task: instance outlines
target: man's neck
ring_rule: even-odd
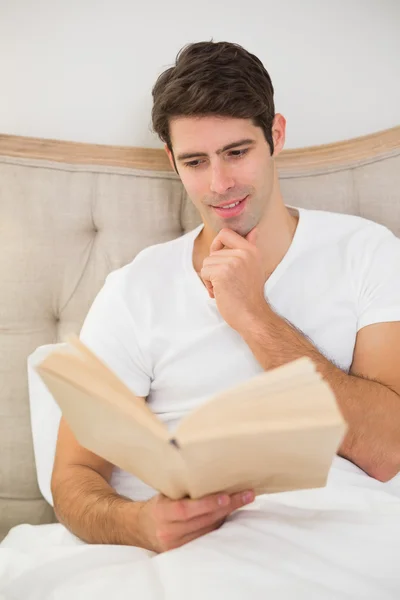
[[[261,253],[267,280],[271,275],[288,251],[292,243],[297,227],[299,219],[298,212],[285,206],[282,202],[277,208],[271,211],[271,214],[265,214],[258,227],[259,232],[258,239],[258,245]]]

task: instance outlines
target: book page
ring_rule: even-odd
[[[84,344],[80,341],[79,337],[74,334],[67,336],[67,343],[79,358],[92,369],[98,370],[101,378],[109,384],[113,388],[122,393],[132,394],[132,392],[107,365]]]
[[[217,407],[217,402],[203,411],[199,410],[185,418],[185,422],[180,424],[175,435],[180,443],[197,439],[207,438],[210,432],[216,432],[220,435],[235,431],[243,425],[257,427],[261,421],[268,430],[276,428],[283,428],[292,426],[301,427],[306,424],[316,422],[324,424],[343,422],[343,418],[330,387],[324,382],[312,382],[308,381],[302,386],[292,387],[267,395],[263,394],[261,390],[251,398],[247,396],[239,402],[237,397],[229,409]]]
[[[176,438],[184,458],[188,465],[190,495],[194,497],[219,491],[238,491],[250,487],[258,493],[273,492],[324,486],[330,465],[346,431],[346,425],[337,405],[335,397],[329,385],[316,373],[304,372],[302,367],[310,367],[303,362],[299,371],[297,364],[297,376],[277,384],[283,370],[270,386],[267,377],[256,377],[232,390],[220,394],[185,418],[177,429]]]
[[[223,391],[210,399],[182,419],[177,429],[176,436],[181,440],[197,437],[215,427],[224,430],[231,424],[235,425],[243,419],[257,422],[258,418],[267,411],[270,419],[280,419],[282,405],[274,399],[275,394],[318,382],[322,382],[322,377],[316,370],[311,360],[306,358],[297,360],[276,369],[262,373],[232,388]],[[331,395],[330,408],[333,404],[334,413],[336,416],[336,401]]]
[[[327,427],[315,425],[308,427],[266,431],[264,427],[243,429],[225,437],[217,436],[186,443],[182,446],[181,453],[188,466],[188,486],[190,498],[198,498],[206,494],[224,491],[230,493],[253,489],[256,494],[280,492],[321,487],[325,485],[333,457],[342,438],[343,427],[339,425]]]
[[[131,473],[155,489],[172,498],[179,498],[187,495],[187,487],[185,483],[185,466],[181,455],[169,441],[168,430],[161,422],[157,423],[144,417],[145,412],[139,411],[132,400],[115,392],[111,392],[101,381],[90,385],[91,391],[52,372],[47,364],[47,368],[35,367],[59,406],[66,421],[80,444],[87,449],[122,469]],[[73,376],[78,380],[76,369]]]
[[[47,356],[42,362],[38,371],[41,376],[44,371],[57,376],[58,378],[71,383],[82,390],[107,400],[116,410],[121,410],[132,415],[142,423],[146,425],[153,433],[165,438],[167,428],[154,414],[145,402],[136,396],[121,382],[121,386],[110,383],[110,373],[105,365],[101,370],[91,362],[84,361],[78,356],[72,354],[55,351]]]

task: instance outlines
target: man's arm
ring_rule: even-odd
[[[301,357],[308,356],[315,362],[319,371],[330,385],[349,428],[339,452],[343,456],[356,464],[374,478],[385,482],[395,476],[400,470],[400,369],[397,363],[400,352],[400,323],[385,323],[372,325],[364,328],[358,333],[350,375],[346,374],[325,358],[305,336],[276,314],[266,305],[263,319],[259,317],[249,320],[247,326],[239,332],[263,368],[269,370]]]
[[[400,367],[398,363],[400,352],[400,322],[394,322],[369,325],[360,330],[357,337],[350,374],[345,373],[325,358],[305,336],[273,311],[266,301],[264,295],[265,273],[260,250],[257,246],[257,232],[255,227],[245,239],[229,229],[222,229],[212,243],[209,256],[204,260],[201,275],[210,295],[215,298],[221,315],[229,325],[239,333],[264,369],[268,370],[304,356],[310,357],[316,364],[319,371],[331,385],[349,429],[339,453],[359,466],[376,479],[387,481],[400,471]]]
[[[135,545],[141,545],[137,524],[138,514],[142,503],[135,503],[117,494],[109,483],[113,468],[111,464],[80,446],[63,418],[60,424],[58,437],[56,455],[51,484],[55,512],[58,520],[82,540],[91,543]]]
[[[63,418],[60,425],[55,462],[52,479],[52,490],[55,512],[60,522],[81,539],[91,544],[117,544],[141,547],[156,552],[161,552],[178,547],[218,528],[231,513],[254,500],[254,492],[250,490],[230,495],[224,493],[211,495],[198,499],[171,500],[158,493],[146,502],[133,501],[116,493],[109,483],[113,469],[112,465],[79,445]]]

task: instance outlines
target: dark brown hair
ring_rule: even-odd
[[[234,43],[209,41],[190,44],[181,49],[176,58],[175,65],[164,71],[158,78],[152,90],[153,99],[152,118],[153,129],[172,152],[169,123],[171,117],[213,115],[252,119],[253,124],[261,128],[273,155],[272,125],[275,114],[273,95],[274,91],[270,76],[259,59],[239,45]]]

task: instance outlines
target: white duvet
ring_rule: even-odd
[[[39,526],[20,525],[12,530],[0,545],[0,600],[124,600],[224,600],[249,599],[300,600],[351,599],[400,600],[400,478],[386,484],[377,482],[346,461],[336,458],[326,488],[258,497],[254,504],[238,511],[218,530],[175,550],[159,555],[138,548],[84,544],[59,524]]]

